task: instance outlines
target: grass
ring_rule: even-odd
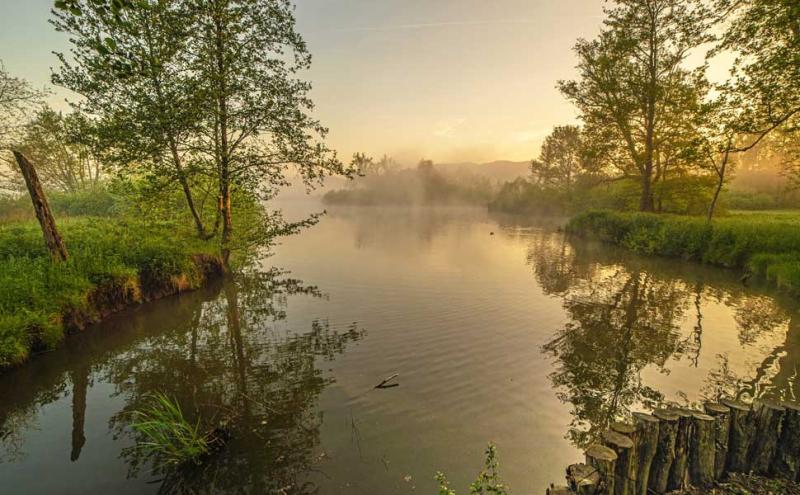
[[[53,263],[45,250],[39,225],[34,221],[17,222],[0,225],[0,368],[21,363],[26,360],[32,351],[54,348],[71,328],[81,328],[120,304],[132,304],[162,293],[169,293],[198,287],[204,279],[203,267],[199,265],[197,255],[212,255],[216,252],[214,244],[199,241],[187,230],[171,222],[146,222],[128,218],[79,217],[60,220],[58,225],[70,254],[69,261],[62,263]]]
[[[199,420],[193,424],[186,419],[178,403],[161,393],[151,395],[148,406],[133,413],[134,422],[130,425],[138,435],[136,447],[144,452],[148,456],[153,456],[162,463],[175,466],[197,461],[211,450],[208,436],[202,433]]]
[[[800,213],[791,214],[784,212],[751,212],[718,218],[709,225],[704,218],[640,213],[624,213],[608,211],[592,211],[573,216],[566,229],[572,233],[598,238],[604,241],[619,245],[643,254],[676,257],[724,267],[740,269],[767,280],[780,288],[793,292],[800,292]]]

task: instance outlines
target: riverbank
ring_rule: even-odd
[[[69,261],[53,264],[44,247],[38,224],[32,221],[18,222],[0,225],[0,369],[24,363],[32,353],[53,349],[71,332],[78,331],[123,308],[200,287],[210,278],[222,273],[222,265],[213,243],[200,241],[188,231],[172,222],[145,222],[130,218],[79,217],[61,220],[59,226],[70,254]]]
[[[608,211],[591,211],[574,216],[567,225],[567,231],[574,235],[596,238],[643,254],[673,257],[745,271],[744,277],[754,276],[762,278],[781,289],[793,292],[800,292],[800,215],[770,214],[736,215],[715,219],[709,225],[704,218],[640,213],[624,213]]]

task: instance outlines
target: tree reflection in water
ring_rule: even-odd
[[[298,294],[322,297],[319,291],[297,280],[283,278],[278,271],[250,273],[218,285],[213,294],[187,305],[176,304],[175,311],[163,315],[159,331],[135,330],[122,345],[118,339],[103,345],[103,335],[97,348],[68,349],[52,363],[41,362],[46,377],[35,376],[37,386],[24,394],[14,391],[15,402],[0,408],[0,430],[6,433],[0,444],[8,459],[21,454],[14,442],[15,418],[36,416],[33,411],[65,394],[68,381],[72,386],[72,433],[71,460],[75,461],[89,447],[83,429],[88,387],[97,382],[112,384],[115,398],[121,399],[125,406],[110,417],[109,424],[115,438],[129,444],[135,435],[130,426],[133,411],[142,408],[152,392],[160,391],[177,401],[190,422],[200,421],[205,425],[224,427],[232,436],[225,447],[194,468],[168,469],[136,448],[123,449],[122,458],[129,466],[129,477],[157,477],[161,493],[315,493],[316,487],[303,481],[304,475],[316,468],[313,450],[318,444],[322,418],[316,409],[319,394],[334,380],[319,368],[319,361],[332,360],[365,334],[355,323],[341,328],[316,319],[306,333],[293,333],[274,323],[285,318],[287,296]],[[131,326],[154,325],[153,315],[141,322],[133,321]],[[26,382],[28,370],[20,369],[20,382]]]
[[[678,276],[658,262],[631,257],[622,260],[607,249],[594,250],[592,244],[570,242],[562,235],[537,236],[530,247],[528,257],[537,279],[546,293],[560,298],[569,320],[541,349],[555,364],[550,377],[560,400],[572,406],[567,438],[580,448],[591,442],[614,421],[630,419],[631,410],[649,409],[665,403],[667,398],[652,384],[643,382],[642,371],[648,367],[669,375],[667,363],[685,357],[689,366],[698,367],[703,337],[703,300],[719,300],[732,307],[741,346],[751,345],[764,335],[786,326],[788,317],[773,298],[751,293],[744,287],[733,285],[724,279],[707,281],[703,276]],[[701,393],[707,395],[736,393],[740,396],[757,396],[784,397],[796,387],[800,347],[797,326],[790,322],[787,343],[774,351],[749,380],[737,377],[721,356],[719,366],[707,378]]]

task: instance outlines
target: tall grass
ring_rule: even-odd
[[[639,213],[623,213],[608,211],[592,211],[572,217],[567,228],[569,232],[598,238],[644,254],[677,257],[730,268],[742,269],[771,281],[780,288],[795,292],[800,291],[800,215],[783,215],[760,214],[734,215],[716,219],[710,225],[703,218]]]
[[[179,465],[191,462],[196,462],[210,451],[210,444],[207,436],[202,433],[200,422],[190,423],[185,417],[178,403],[162,393],[155,393],[150,398],[149,403],[145,408],[133,412],[133,422],[130,427],[138,434],[136,448],[141,449],[145,455],[155,457],[159,462],[169,465]]]
[[[84,319],[93,320],[97,309],[92,301],[93,291],[104,290],[127,297],[128,303],[140,301],[144,290],[166,287],[178,279],[187,288],[197,287],[204,277],[191,257],[198,254],[212,255],[216,250],[214,244],[198,241],[191,231],[179,224],[171,222],[148,222],[127,218],[82,217],[60,220],[58,224],[70,254],[69,261],[62,263],[53,263],[45,250],[40,229],[36,221],[18,222],[0,226],[0,368],[24,361],[32,350],[53,347],[62,339],[70,324],[64,317],[81,314]]]

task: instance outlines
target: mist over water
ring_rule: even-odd
[[[644,259],[600,245],[568,238],[558,230],[559,220],[491,216],[482,209],[457,207],[332,208],[316,227],[283,241],[273,256],[261,261],[262,273],[276,266],[288,274],[252,275],[123,312],[0,379],[0,471],[5,493],[231,493],[235,492],[385,494],[435,493],[434,472],[443,470],[461,491],[478,473],[487,441],[498,445],[503,479],[517,492],[537,492],[563,477],[563,467],[580,459],[580,448],[609,422],[661,402],[695,402],[719,393],[724,384],[737,383],[745,397],[793,398],[800,344],[796,304],[770,290],[742,285],[735,273],[673,260]],[[190,417],[228,416],[233,440],[204,467],[171,473],[153,472],[151,460],[134,451],[128,413],[155,389],[176,397]],[[318,203],[287,202],[282,206],[290,220],[323,208]],[[397,372],[397,388],[374,389],[379,382]]]

